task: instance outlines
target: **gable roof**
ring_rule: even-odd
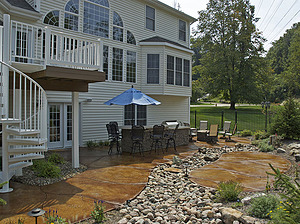
[[[25,0],[6,0],[10,5],[24,9],[36,12],[36,10]]]
[[[152,42],[157,43],[167,43],[175,45],[183,48],[188,49],[190,50],[191,49],[187,47],[176,42],[157,36],[155,36],[153,37],[139,41],[142,42],[150,42],[154,43]]]

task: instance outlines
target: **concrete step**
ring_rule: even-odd
[[[11,128],[6,128],[6,131],[10,134],[16,135],[19,136],[37,136],[35,135],[40,134],[40,130],[32,129],[27,129]]]
[[[20,147],[16,148],[8,149],[8,153],[9,155],[22,154],[30,153],[41,152],[46,152],[47,150],[46,145],[42,145],[44,146],[39,146],[33,147],[35,146],[29,147]]]
[[[8,161],[9,163],[10,164],[17,163],[30,160],[36,159],[40,159],[44,158],[44,155],[39,154],[35,154],[31,153],[31,154],[22,155],[11,158],[10,157]]]
[[[9,145],[41,145],[47,142],[47,139],[31,138],[26,139],[24,138],[11,138],[7,139],[7,141]]]

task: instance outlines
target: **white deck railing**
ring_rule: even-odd
[[[10,61],[13,62],[47,66],[48,65],[68,67],[82,69],[103,70],[102,62],[103,54],[103,45],[101,40],[92,40],[80,38],[71,35],[67,35],[61,32],[52,31],[50,28],[43,28],[8,19],[5,21],[11,24],[4,24],[4,26],[10,25],[10,46],[11,56]]]

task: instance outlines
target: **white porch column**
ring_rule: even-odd
[[[72,164],[73,168],[79,168],[79,92],[72,92]]]

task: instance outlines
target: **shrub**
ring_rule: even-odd
[[[258,218],[269,218],[270,216],[270,211],[274,211],[277,207],[279,203],[279,199],[276,196],[272,195],[266,195],[268,196],[263,196],[255,198],[252,199],[251,206],[249,212],[252,215]]]
[[[109,146],[110,144],[110,142],[109,141],[105,141],[104,144],[104,146]]]
[[[98,144],[101,148],[104,144],[104,142],[100,140],[98,143]]]
[[[103,205],[103,201],[97,200],[99,201],[94,201],[94,209],[91,213],[91,217],[95,220],[95,222],[99,224],[104,222],[106,219],[104,214],[105,206]]]
[[[254,138],[257,140],[264,139],[268,138],[270,135],[268,132],[262,131],[256,131],[254,134]]]
[[[6,205],[7,203],[4,199],[0,198],[0,205]],[[8,182],[2,182],[4,183],[0,183],[0,188],[1,188]]]
[[[274,147],[271,145],[269,145],[269,139],[265,139],[258,141],[258,144],[257,145],[260,151],[263,152],[270,152],[274,150]]]
[[[65,162],[64,158],[60,155],[57,153],[53,153],[49,156],[48,161],[54,164],[64,164]]]
[[[87,141],[86,144],[88,148],[92,148],[97,146],[97,143],[95,141],[91,140],[89,141]]]
[[[44,160],[34,160],[33,162],[33,166],[30,168],[38,174],[36,175],[40,177],[51,178],[60,177],[61,171],[59,167],[48,161]]]
[[[66,219],[63,218],[59,216],[58,217],[57,210],[56,211],[52,210],[48,210],[50,211],[46,211],[44,215],[45,221],[46,224],[67,224]]]
[[[281,199],[279,207],[272,212],[273,213],[271,217],[273,222],[277,224],[294,223],[299,223],[300,217],[300,184],[296,182],[298,181],[292,182],[291,178],[284,174],[280,172],[278,168],[276,169],[270,164],[269,164],[272,169],[275,173],[267,173],[275,177],[274,188],[278,190],[279,190]]]
[[[296,102],[293,98],[289,98],[284,104],[284,106],[278,110],[274,119],[274,121],[271,126],[271,133],[277,133],[278,135],[282,135],[285,138],[295,138],[300,136],[300,116],[299,103]]]
[[[230,202],[237,201],[239,195],[242,191],[242,187],[239,183],[232,180],[230,180],[228,181],[219,183],[217,190],[217,198],[221,201],[226,201],[224,202],[232,201]]]
[[[251,130],[246,130],[246,129],[242,131],[241,132],[241,136],[244,137],[251,136],[252,134]]]

